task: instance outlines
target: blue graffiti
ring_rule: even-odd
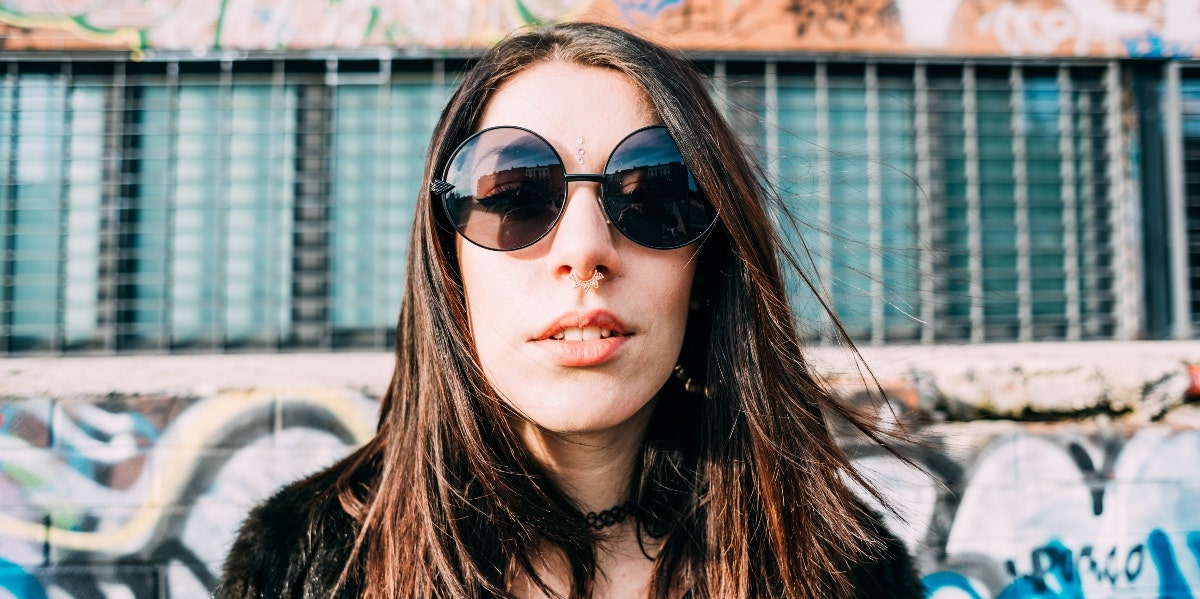
[[[1159,571],[1159,596],[1163,599],[1193,599],[1193,596],[1176,560],[1174,551],[1166,534],[1162,531],[1156,529],[1149,535],[1148,542],[1151,557]]]
[[[623,15],[627,16],[631,13],[640,13],[652,18],[656,17],[664,10],[669,7],[683,4],[681,0],[616,0],[615,3],[621,11]]]
[[[997,594],[995,599],[1087,599],[1083,587],[1083,574],[1094,576],[1096,581],[1114,586],[1123,581],[1131,583],[1138,579],[1144,570],[1147,552],[1158,574],[1159,586],[1156,599],[1196,599],[1176,557],[1176,553],[1167,534],[1158,528],[1148,535],[1146,543],[1136,545],[1122,556],[1113,548],[1103,555],[1095,554],[1092,546],[1084,546],[1077,555],[1056,539],[1030,552],[1031,571],[1019,575],[1012,561],[1007,564],[1014,579]],[[978,588],[965,575],[951,571],[940,571],[928,574],[923,578],[927,598],[945,590],[959,591],[971,599],[988,599],[979,594]],[[1186,534],[1186,545],[1200,567],[1200,530]]]
[[[1033,551],[1031,557],[1033,572],[1029,574],[1019,577],[999,594],[997,599],[1083,599],[1084,595],[1080,578],[1077,571],[1072,551],[1056,540]]]
[[[39,581],[19,566],[0,558],[0,589],[6,590],[14,596],[23,599],[48,599],[45,591]]]
[[[931,573],[923,577],[922,581],[926,591],[926,597],[930,597],[940,590],[952,589],[964,592],[969,599],[983,599],[976,590],[967,577],[956,572],[948,571],[941,571]]]
[[[1193,47],[1177,43],[1167,43],[1159,33],[1149,32],[1141,36],[1122,39],[1129,57],[1134,58],[1190,58],[1193,53]]]

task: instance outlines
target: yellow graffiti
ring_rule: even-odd
[[[351,435],[355,443],[361,445],[371,438],[373,432],[360,411],[344,394],[329,389],[313,388],[278,388],[239,392],[224,392],[199,404],[180,417],[173,425],[181,426],[182,432],[169,446],[159,449],[168,460],[157,461],[153,480],[163,480],[161,488],[169,498],[179,496],[188,482],[196,461],[194,451],[173,451],[180,448],[193,448],[205,446],[233,421],[246,412],[278,402],[284,404],[316,405],[329,412]],[[168,502],[144,503],[134,516],[114,530],[90,532],[73,531],[20,520],[0,514],[0,536],[13,537],[39,543],[44,541],[62,548],[103,553],[123,553],[142,547],[164,516]]]
[[[39,29],[64,31],[87,41],[110,46],[125,46],[139,54],[144,48],[144,37],[138,28],[125,27],[114,29],[105,29],[90,25],[81,17],[41,17],[22,14],[0,7],[0,23],[26,29]]]

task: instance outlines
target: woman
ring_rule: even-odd
[[[877,430],[832,399],[803,362],[779,263],[783,245],[774,229],[761,179],[688,63],[626,32],[591,24],[565,24],[509,38],[480,57],[450,101],[434,135],[408,257],[408,282],[398,325],[395,372],[382,404],[377,437],[342,462],[284,490],[250,514],[228,560],[218,597],[881,597],[919,597],[922,590],[905,549],[847,487],[842,476],[863,483],[833,440],[827,418],[844,419],[878,440]]]

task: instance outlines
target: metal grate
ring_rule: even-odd
[[[872,343],[1026,341],[1132,338],[1138,330],[1138,286],[1119,266],[1137,260],[1130,203],[1118,64],[1055,66],[838,62],[768,63],[718,63],[713,66],[728,114],[747,143],[759,148],[780,191],[803,221],[799,234],[813,254],[813,270],[853,336]],[[818,306],[800,296],[801,320],[810,323],[814,338],[831,335]]]
[[[394,71],[389,60],[328,61],[276,60],[88,65],[88,75],[77,73],[77,64],[9,63],[0,93],[3,121],[0,125],[0,221],[6,282],[0,307],[0,335],[6,352],[223,351],[346,347],[385,348],[390,345],[401,288],[408,229],[429,136],[446,93],[443,61],[409,61]]]
[[[429,136],[460,63],[425,59],[335,57],[134,63],[9,61],[0,84],[0,260],[5,282],[0,295],[0,343],[4,352],[228,351],[389,347],[402,289],[407,236]],[[1133,235],[1118,64],[1042,66],[761,60],[702,61],[712,74],[713,91],[805,225],[797,234],[814,255],[812,268],[854,336],[870,343],[1018,341],[1130,338],[1137,333],[1139,283],[1120,265],[1138,261]],[[817,339],[830,333],[813,303],[798,295],[799,313]]]

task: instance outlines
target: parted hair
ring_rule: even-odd
[[[554,597],[533,566],[532,547],[550,548],[566,559],[571,598],[590,596],[597,574],[596,548],[602,534],[586,526],[577,505],[527,452],[515,431],[515,415],[486,380],[472,342],[452,230],[428,188],[458,144],[475,131],[490,97],[508,80],[535,64],[551,61],[617,70],[641,88],[677,143],[700,188],[719,214],[716,226],[700,243],[696,280],[680,364],[706,390],[698,394],[672,378],[660,392],[630,487],[638,533],[654,563],[650,596],[724,599],[851,597],[850,569],[878,548],[877,527],[846,481],[854,481],[878,496],[835,442],[832,423],[842,421],[882,443],[871,422],[833,397],[807,364],[785,286],[785,266],[813,288],[775,224],[783,206],[711,99],[701,76],[688,61],[631,33],[603,25],[570,22],[521,33],[500,41],[474,62],[441,115],[433,135],[408,252],[406,285],[396,333],[394,374],[382,402],[377,436],[338,465],[337,498],[357,524],[357,538],[340,582],[373,598],[428,597],[449,598],[508,597],[507,584],[520,574]]]

